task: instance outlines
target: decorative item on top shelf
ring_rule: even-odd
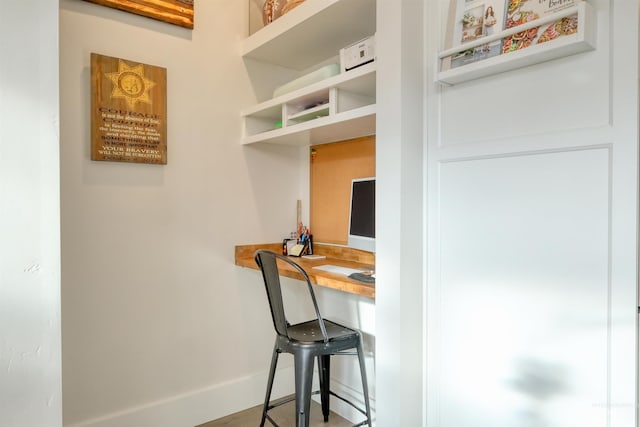
[[[594,24],[595,16],[590,5],[583,0],[558,0],[546,2],[535,0],[450,0],[449,20],[445,42],[447,49],[439,53],[440,65],[438,80],[442,82],[452,84],[585,51],[595,49]]]
[[[265,0],[263,6],[263,22],[265,26],[269,24],[278,18],[282,15],[282,10],[287,0]]]
[[[282,13],[283,15],[304,2],[306,0],[288,0],[286,5],[283,8]]]
[[[265,0],[263,6],[263,22],[265,26],[277,19],[305,1],[306,0]]]

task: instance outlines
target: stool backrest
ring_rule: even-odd
[[[286,317],[283,300],[278,263],[278,259],[288,264],[301,275],[303,280],[306,282],[318,322],[319,322],[324,341],[328,341],[325,324],[320,314],[314,292],[308,275],[304,269],[288,258],[271,251],[265,250],[257,250],[254,255],[255,260],[262,273],[269,302],[275,330],[278,335],[289,338],[287,331],[289,324]]]

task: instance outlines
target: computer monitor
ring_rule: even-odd
[[[349,223],[348,246],[352,248],[375,252],[375,178],[365,178],[353,179],[351,185],[350,212]]]

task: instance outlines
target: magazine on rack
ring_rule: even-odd
[[[477,46],[464,49],[464,45],[484,38],[502,30],[502,26],[504,22],[504,14],[505,0],[456,0],[452,5],[449,21],[449,31],[447,45],[453,47],[461,46],[462,50],[448,58],[443,68],[454,68],[489,58],[501,54],[501,40],[495,41]]]
[[[578,29],[578,13],[558,20],[542,27],[535,27],[528,30],[517,33],[504,39],[502,46],[502,53],[509,53],[514,51],[523,49],[536,44],[540,44],[567,35],[575,34]],[[564,9],[575,5],[578,0],[506,0],[505,29],[512,28],[541,18]]]
[[[529,29],[504,38],[481,44],[477,42],[503,30],[515,27],[541,18],[575,5],[582,0],[451,0],[451,4],[446,41],[446,46],[455,48],[460,47],[460,51],[442,60],[441,71],[462,66],[514,51],[576,33],[578,28],[578,18],[577,13],[546,25]],[[474,46],[465,49],[465,44],[475,41]]]

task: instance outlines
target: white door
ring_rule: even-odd
[[[597,12],[597,50],[449,87],[429,86],[427,98],[428,119],[428,271],[427,414],[429,427],[634,427],[636,423],[636,330],[638,142],[638,2],[623,0],[591,0]],[[446,16],[447,1],[433,2],[427,14],[427,28],[441,28],[438,16]],[[441,37],[432,29],[433,37],[427,58],[435,58]]]

